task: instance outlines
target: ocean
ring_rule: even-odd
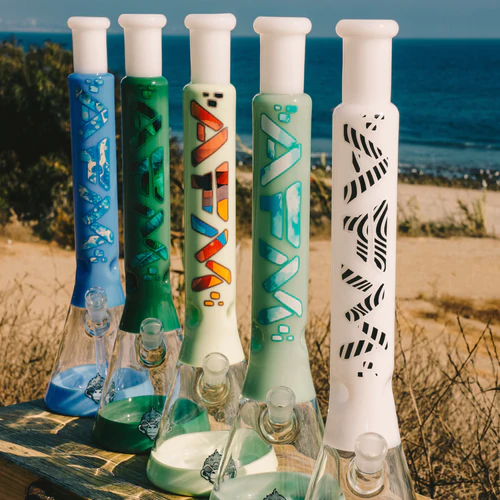
[[[400,152],[400,171],[414,174],[462,178],[486,177],[500,185],[500,40],[412,40],[395,38],[393,53],[393,101],[401,113]],[[313,98],[313,163],[329,163],[331,154],[331,112],[341,100],[341,39],[308,38],[306,48],[305,91]],[[237,131],[245,145],[251,145],[251,104],[253,96],[259,92],[259,41],[257,37],[247,38],[232,39],[232,82],[237,90]],[[170,83],[170,121],[173,134],[182,136],[182,88],[190,80],[189,37],[163,37],[163,73]],[[108,35],[109,69],[120,77],[125,73],[123,35]],[[27,33],[15,33],[16,38],[25,47],[42,44],[47,39],[71,49],[71,34]],[[0,39],[8,39],[12,34],[0,33]]]

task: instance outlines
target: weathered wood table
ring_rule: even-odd
[[[58,500],[90,499],[94,500],[121,499],[136,499],[140,500],[161,499],[175,499],[180,500],[185,498],[161,492],[151,485],[146,476],[147,455],[131,455],[109,452],[96,448],[91,438],[92,419],[61,416],[46,411],[43,400],[0,408],[0,500],[23,500],[31,498],[44,498]]]

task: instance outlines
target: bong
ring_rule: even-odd
[[[181,340],[179,323],[172,296],[170,281],[170,225],[168,83],[162,75],[161,33],[167,19],[162,15],[121,15],[118,21],[125,30],[126,77],[121,81],[123,170],[124,186],[124,224],[126,299],[99,410],[93,428],[93,436],[100,445],[114,451],[129,453],[148,452],[153,445],[169,387],[174,374]]]
[[[46,406],[54,412],[76,416],[93,416],[97,412],[107,371],[108,361],[113,345],[124,299],[120,278],[118,238],[118,214],[115,127],[114,78],[107,70],[106,31],[110,24],[108,18],[73,17],[67,22],[73,33],[74,73],[69,76],[70,118],[72,153],[76,260],[77,264],[75,284],[59,350],[45,397]]]
[[[240,404],[220,466],[211,496],[212,500],[264,499],[304,499],[321,443],[323,427],[310,370],[305,335],[307,321],[308,281],[310,178],[311,100],[304,91],[305,36],[311,29],[311,22],[305,18],[285,18],[259,17],[253,27],[261,35],[261,92],[253,100],[253,228],[252,333],[249,362]]]
[[[394,363],[397,189],[399,112],[391,102],[391,63],[392,39],[399,30],[395,21],[343,20],[337,26],[337,32],[343,39],[343,79],[342,102],[335,110],[333,116],[332,307],[330,403],[323,444],[307,496],[307,500],[328,500],[335,497],[331,489],[337,487],[338,457],[341,456],[340,472],[345,499],[371,498],[411,500],[415,498],[401,444],[392,389],[392,378]]]
[[[177,370],[155,445],[150,456],[147,472],[149,479],[157,486],[170,492],[185,495],[206,495],[210,493],[231,426],[236,414],[246,369],[245,359],[238,332],[236,312],[236,172],[235,164],[236,108],[236,92],[230,81],[230,35],[237,22],[232,14],[188,15],[185,22],[190,31],[192,81],[183,90],[184,126],[184,195],[186,300],[184,334]]]

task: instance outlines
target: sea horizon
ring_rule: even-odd
[[[470,178],[491,170],[491,179],[499,185],[500,155],[500,38],[398,38],[394,39],[393,62],[393,101],[401,113],[400,154],[400,170],[423,175],[462,178]],[[312,153],[313,163],[329,165],[331,153],[331,112],[341,101],[341,39],[331,37],[308,37],[306,48],[306,66],[305,91],[313,98],[313,124]],[[237,91],[237,132],[246,146],[251,146],[251,101],[259,91],[259,40],[257,36],[234,36],[232,44],[232,82]],[[170,92],[170,124],[173,135],[182,138],[182,88],[190,81],[189,46],[189,35],[163,34],[163,73],[169,82]],[[71,49],[71,32],[0,32],[0,39],[5,40],[14,37],[26,49],[31,45],[41,46],[47,39]],[[108,37],[109,68],[119,79],[125,75],[123,37],[121,33],[110,33]]]

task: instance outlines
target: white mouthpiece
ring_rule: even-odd
[[[236,17],[232,14],[190,14],[185,19],[185,25],[190,31],[191,73],[191,83],[217,84],[224,85],[230,83],[230,49],[231,37],[230,33],[236,25]]]
[[[164,15],[144,14],[121,14],[118,20],[119,24],[124,28],[125,42],[125,58],[126,72],[127,76],[138,77],[157,77],[162,76],[162,29],[168,21]]]
[[[339,36],[343,38],[343,65],[342,94],[343,102],[347,103],[382,102],[389,102],[391,97],[392,38],[399,32],[399,25],[394,20],[342,20],[337,24],[336,31]]]
[[[260,89],[262,93],[283,94],[303,94],[304,86],[305,44],[305,35],[311,31],[312,25],[310,20],[306,18],[268,17],[258,17],[254,23],[254,30],[260,34]]]
[[[110,22],[108,18],[100,17],[72,17],[68,19],[68,25],[72,32],[74,72],[84,74],[102,74],[108,72],[107,57],[106,30],[110,27]]]

